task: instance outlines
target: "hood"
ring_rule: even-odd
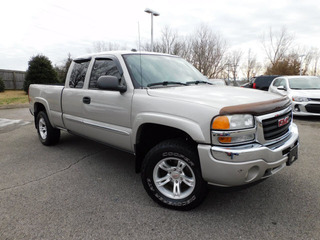
[[[295,96],[311,98],[315,98],[320,99],[320,90],[297,90],[291,89],[290,94],[291,96]]]
[[[204,105],[220,110],[220,114],[234,114],[247,113],[255,115],[260,115],[284,109],[290,105],[290,101],[287,97],[259,90],[236,87],[223,87],[207,85],[194,86],[173,87],[150,89],[146,90],[151,97],[157,97],[167,99],[173,99],[178,101],[191,102],[195,104]]]
[[[196,86],[191,86],[173,87],[150,89],[147,90],[149,95],[153,97],[170,98],[182,101],[189,102],[221,108],[227,106],[232,106],[260,102],[273,100],[278,98],[282,98],[281,96],[263,91],[259,90],[236,87],[231,87],[227,86],[223,87],[218,86],[204,85]]]

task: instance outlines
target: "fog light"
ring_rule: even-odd
[[[296,112],[300,112],[300,109],[298,104],[294,106],[294,111]]]
[[[246,182],[249,182],[253,180],[258,176],[260,168],[258,166],[254,166],[250,168],[247,174],[246,178]]]

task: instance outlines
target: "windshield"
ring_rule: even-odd
[[[290,78],[289,81],[290,88],[293,89],[305,90],[320,89],[320,78],[316,77],[306,77],[302,78],[296,77],[298,78]]]
[[[173,56],[161,55],[133,54],[129,54],[127,55],[123,55],[128,69],[133,80],[136,88],[142,87],[155,86],[159,83],[165,83],[161,86],[167,86],[171,84],[170,86],[184,86],[187,82],[196,81],[207,81],[208,79],[204,76],[195,68],[185,60],[181,58]]]

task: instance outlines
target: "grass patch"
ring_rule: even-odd
[[[3,92],[0,92],[0,107],[1,105],[18,104],[23,104],[28,103],[28,95],[22,90],[7,90]]]

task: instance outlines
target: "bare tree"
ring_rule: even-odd
[[[165,53],[172,54],[174,49],[175,44],[176,44],[178,39],[178,35],[177,31],[172,30],[169,26],[165,26],[162,30],[162,38],[161,36],[162,46],[164,51],[163,52]]]
[[[126,46],[124,45],[120,45],[119,43],[103,41],[96,41],[92,43],[94,44],[93,45],[92,50],[90,49],[89,48],[88,52],[100,52],[107,51],[122,50],[126,49]]]
[[[215,34],[205,25],[201,25],[195,32],[195,33],[187,37],[180,37],[177,32],[171,29],[167,25],[162,31],[162,36],[160,41],[154,41],[154,51],[157,52],[167,53],[180,56],[188,61],[192,64],[201,72],[209,78],[216,78],[222,74],[225,66],[225,61],[226,43],[219,35]],[[142,45],[142,49],[146,51],[150,51],[151,50],[149,42]]]
[[[191,46],[190,51],[190,56],[186,59],[189,59],[192,64],[201,72],[209,78],[215,78],[223,71],[224,67],[223,61],[226,50],[226,41],[222,40],[220,36],[216,35],[205,25],[201,25],[198,29],[195,34],[190,37]]]
[[[192,43],[192,39],[189,37],[179,37],[179,38],[174,44],[172,48],[172,54],[177,55],[185,59],[190,62],[192,61],[191,49]]]
[[[153,51],[156,52],[166,53],[180,56],[185,59],[190,60],[190,49],[191,43],[190,38],[182,37],[178,35],[177,31],[173,30],[168,26],[165,26],[161,32],[162,34],[160,42],[159,40],[154,41],[154,47]],[[145,51],[151,51],[151,46],[149,42],[144,42],[146,43],[142,44],[142,49]]]
[[[314,76],[317,76],[318,74],[318,67],[319,63],[320,55],[319,49],[315,48],[313,48],[312,51],[313,58],[312,61],[312,68],[310,70],[310,74]]]
[[[253,77],[257,75],[260,71],[262,67],[261,64],[258,63],[256,55],[252,54],[251,49],[248,50],[247,60],[245,61],[244,62],[242,66],[242,71],[243,73],[246,77],[247,81],[248,81]]]
[[[282,60],[285,58],[293,42],[294,38],[291,34],[290,35],[284,26],[279,32],[274,33],[270,27],[268,34],[267,35],[263,34],[262,39],[262,44],[268,58],[271,64],[272,65],[273,65]]]
[[[231,72],[233,76],[234,86],[236,86],[238,85],[236,80],[238,76],[238,67],[239,67],[242,55],[242,51],[238,50],[235,50],[231,52],[228,57],[228,62],[230,66]]]

